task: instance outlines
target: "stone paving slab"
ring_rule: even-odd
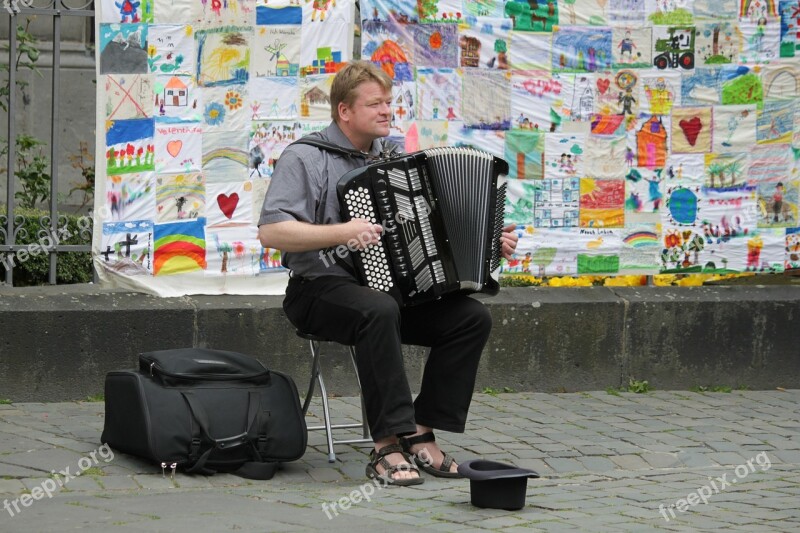
[[[469,481],[426,478],[424,485],[406,488],[376,488],[363,476],[369,445],[337,446],[337,463],[329,464],[322,432],[310,432],[308,450],[301,460],[285,465],[271,481],[253,481],[226,474],[212,476],[162,475],[160,467],[120,453],[101,457],[99,437],[103,426],[103,404],[83,402],[0,405],[0,531],[133,531],[196,532],[233,530],[254,531],[432,531],[614,531],[800,531],[800,390],[705,393],[658,391],[644,395],[597,392],[566,394],[518,393],[475,396],[466,434],[437,434],[437,440],[458,459],[484,457],[534,469],[543,476],[528,482],[526,506],[517,512],[478,508],[470,504]],[[355,422],[360,414],[357,398],[331,398],[331,408],[340,422]],[[54,474],[69,468],[70,475],[86,469],[82,475],[70,479]],[[320,413],[319,402],[314,400],[310,413]],[[320,423],[312,415],[308,424]]]

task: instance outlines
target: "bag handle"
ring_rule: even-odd
[[[200,433],[205,435],[214,445],[204,452],[186,472],[194,474],[213,475],[215,471],[204,466],[215,449],[228,449],[252,443],[251,431],[258,415],[258,409],[260,402],[258,393],[252,391],[248,393],[248,402],[247,425],[244,433],[224,438],[214,438],[208,430],[209,420],[205,409],[192,391],[182,391],[181,393],[188,405],[200,429]],[[250,479],[271,479],[277,469],[277,463],[251,462],[244,462],[240,468],[230,473]]]

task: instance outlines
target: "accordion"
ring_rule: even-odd
[[[508,162],[473,148],[450,147],[429,149],[375,162],[347,173],[338,181],[337,190],[344,221],[361,217],[384,227],[379,243],[351,253],[356,272],[362,284],[389,294],[402,306],[424,303],[456,291],[496,294],[500,286],[492,274],[499,268],[505,197],[505,183],[501,177],[508,173]]]

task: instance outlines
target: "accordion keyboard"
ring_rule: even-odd
[[[364,271],[369,286],[387,293],[394,285],[385,248],[381,240],[375,245],[367,247],[361,254]],[[363,218],[377,224],[377,220],[372,209],[373,202],[371,193],[366,187],[361,186],[354,190],[347,192],[345,196],[348,206],[350,218]]]

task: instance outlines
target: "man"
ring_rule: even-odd
[[[298,329],[356,347],[357,365],[371,431],[375,444],[366,475],[393,485],[411,485],[423,482],[411,457],[427,472],[439,477],[458,477],[454,460],[440,450],[433,437],[433,429],[463,433],[479,360],[491,328],[491,316],[482,303],[465,295],[456,295],[423,305],[400,309],[393,297],[359,284],[349,269],[327,259],[325,248],[356,243],[360,249],[378,243],[383,227],[363,219],[342,222],[336,191],[337,180],[345,173],[368,163],[368,158],[378,156],[385,146],[381,139],[389,134],[393,83],[387,74],[370,62],[358,61],[346,65],[335,77],[331,89],[332,123],[324,130],[312,136],[364,155],[356,158],[300,143],[287,148],[277,162],[259,222],[259,237],[263,246],[282,250],[282,264],[292,271],[283,306],[289,319]],[[412,402],[411,391],[404,371],[401,343],[431,347],[418,397]],[[510,258],[518,240],[511,227],[503,235],[503,253]]]

